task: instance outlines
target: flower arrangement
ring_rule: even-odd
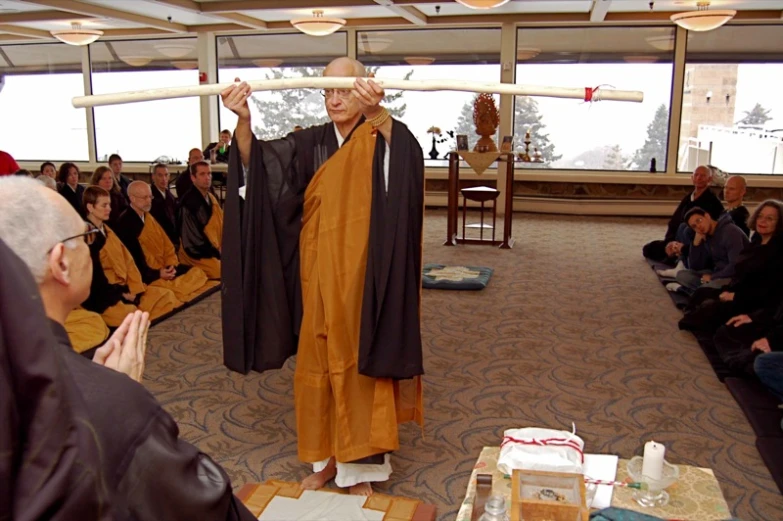
[[[427,131],[427,133],[432,134],[432,148],[429,154],[432,159],[437,159],[439,155],[437,148],[437,144],[445,143],[449,138],[444,136],[440,128],[436,126],[431,126]],[[448,136],[453,138],[454,134],[453,130],[445,132]]]

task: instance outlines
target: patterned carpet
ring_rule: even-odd
[[[585,217],[520,214],[514,220],[515,247],[511,252],[476,246],[449,248],[441,246],[445,235],[445,212],[427,211],[424,262],[492,267],[496,270],[487,290],[466,292],[425,290],[423,303],[425,354],[425,433],[407,424],[401,430],[402,447],[392,458],[395,471],[390,482],[377,487],[380,491],[423,499],[438,505],[439,521],[453,520],[463,496],[471,469],[483,445],[498,444],[504,428],[530,425],[569,428],[573,421],[589,452],[614,453],[626,458],[641,453],[643,443],[652,438],[665,444],[669,461],[714,468],[733,514],[746,521],[781,519],[783,501],[755,449],[753,432],[724,385],[718,381],[692,336],[677,329],[678,313],[640,254],[642,244],[664,233],[664,221],[657,219]],[[299,480],[309,471],[296,457],[292,388],[293,361],[280,371],[244,376],[230,372],[221,365],[220,298],[217,294],[152,328],[145,383],[180,424],[183,436],[224,465],[236,485],[268,479]]]

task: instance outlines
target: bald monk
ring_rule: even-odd
[[[747,184],[745,178],[739,175],[733,175],[728,178],[724,186],[723,194],[723,198],[726,203],[726,210],[731,216],[733,222],[748,236],[751,234],[747,222],[750,215],[749,211],[744,204],[744,198],[747,188]]]
[[[67,316],[64,326],[74,350],[78,353],[82,353],[100,345],[109,337],[109,329],[101,316],[97,313],[81,308],[78,308],[71,311]]]
[[[90,186],[85,190],[84,203],[88,221],[101,231],[90,246],[91,255],[93,263],[93,279],[89,298],[82,304],[86,309],[100,313],[106,323],[111,327],[118,327],[129,313],[139,310],[148,312],[152,321],[182,306],[182,302],[168,289],[145,285],[131,254],[112,230],[105,224],[110,215],[110,197],[108,191],[96,186]]]
[[[217,282],[210,282],[204,272],[199,268],[179,264],[173,245],[162,227],[151,214],[152,191],[149,185],[140,181],[132,181],[128,187],[128,194],[131,206],[118,218],[117,235],[131,254],[145,284],[171,290],[180,301],[189,302],[208,289],[215,286]]]
[[[179,257],[182,264],[201,268],[210,279],[221,279],[221,255],[223,224],[223,212],[216,198],[209,192],[212,181],[211,168],[208,162],[200,161],[191,165],[191,178],[193,186],[179,201],[179,215],[181,246]]]
[[[358,77],[352,90],[324,90],[323,95],[331,123],[296,131],[277,141],[261,142],[253,137],[247,100],[251,89],[244,83],[231,86],[222,93],[223,104],[239,117],[229,163],[227,202],[223,311],[224,361],[229,368],[242,372],[278,368],[298,349],[294,386],[299,459],[313,464],[315,473],[301,482],[304,489],[318,489],[331,479],[354,494],[371,495],[371,481],[387,481],[392,471],[388,454],[399,447],[398,424],[409,421],[423,422],[421,377],[423,370],[419,312],[420,300],[423,209],[423,160],[421,147],[405,125],[395,120],[379,105],[385,93],[378,84],[360,78],[368,75],[360,62],[342,57],[327,65],[324,76]],[[246,201],[239,199],[244,184]]]

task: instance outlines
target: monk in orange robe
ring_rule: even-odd
[[[180,225],[181,248],[179,254],[179,259],[182,264],[201,268],[210,279],[221,279],[221,257],[223,226],[223,212],[219,205],[217,200],[209,191],[212,181],[211,167],[208,162],[200,161],[191,165],[191,178],[194,186],[180,197],[179,221]]]
[[[152,201],[152,191],[149,185],[140,181],[134,181],[127,187],[130,205],[117,220],[117,234],[132,256],[141,274],[143,282],[151,286],[160,287],[171,290],[180,301],[188,302],[209,289],[218,285],[219,281],[209,281],[205,273],[199,268],[179,264],[174,247],[163,228],[150,212]]]
[[[410,421],[423,422],[421,377],[423,369],[420,323],[420,301],[423,207],[423,161],[421,147],[405,125],[392,119],[379,105],[384,93],[378,84],[357,79],[352,90],[325,90],[326,109],[333,122],[301,130],[276,141],[260,142],[252,136],[247,98],[250,91],[246,83],[232,86],[222,93],[224,105],[239,116],[230,160],[226,207],[223,313],[224,361],[229,368],[243,372],[281,367],[287,357],[297,352],[294,388],[299,458],[314,465],[315,473],[301,482],[304,489],[318,489],[331,479],[354,494],[371,494],[370,482],[387,480],[391,472],[389,453],[399,448],[398,423]],[[348,57],[334,60],[324,71],[325,76],[366,76],[363,65]]]
[[[90,246],[93,265],[93,280],[89,297],[82,305],[87,309],[100,313],[106,323],[112,327],[118,327],[128,314],[139,309],[150,313],[150,320],[155,320],[183,305],[173,292],[164,288],[148,286],[143,283],[141,275],[130,253],[117,236],[104,222],[110,217],[110,201],[108,192],[98,186],[90,186],[85,190],[84,203],[89,222],[102,232]]]

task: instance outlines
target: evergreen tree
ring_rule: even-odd
[[[537,147],[542,154],[545,166],[563,157],[555,154],[555,145],[550,142],[548,134],[544,133],[545,125],[542,121],[543,117],[539,112],[537,102],[530,97],[524,96],[516,97],[514,121],[514,145],[516,149],[524,148],[524,140],[526,132],[530,129],[531,139],[530,154],[533,155],[533,148]],[[473,122],[473,100],[469,100],[462,108],[455,130],[455,134],[467,134],[471,151],[479,137],[475,132],[475,126]],[[495,137],[499,147],[499,136]]]
[[[745,117],[738,121],[738,124],[763,127],[765,123],[773,118],[769,114],[772,109],[765,109],[757,102],[751,111],[744,111]]]
[[[607,149],[603,164],[603,169],[608,170],[624,170],[629,160],[625,157],[619,144],[615,144],[615,145]]]
[[[322,124],[328,121],[324,100],[320,92],[314,89],[291,89],[272,92],[271,99],[258,100],[254,97],[250,97],[259,113],[254,119],[254,134],[261,139],[274,139],[285,135],[292,131],[296,125],[306,128],[310,126]],[[322,67],[294,67],[285,69],[274,68],[266,75],[266,79],[275,79],[309,77],[320,77],[323,71]],[[402,99],[404,91],[399,92],[385,96],[382,103],[394,117],[400,118],[404,116],[407,106]],[[379,67],[367,67],[368,73],[375,73]],[[406,81],[411,77],[414,70],[410,70],[405,76]]]
[[[649,170],[652,157],[656,159],[656,168],[659,172],[665,170],[666,149],[668,134],[668,111],[665,105],[661,104],[658,108],[651,123],[647,127],[647,138],[643,146],[635,152],[632,162],[633,169],[640,170]]]

